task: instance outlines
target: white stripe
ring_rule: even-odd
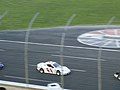
[[[26,79],[24,77],[20,77],[12,76],[4,75],[4,77],[16,79]],[[46,82],[54,82],[52,81],[42,80],[29,78],[29,80],[35,81]]]
[[[60,47],[61,45],[48,44],[38,43],[28,42],[28,44],[34,45],[38,45],[49,46],[53,46]],[[26,44],[26,42],[18,41],[5,40],[0,40],[0,42],[4,42],[15,43],[22,44]]]
[[[49,44],[37,43],[29,42],[27,43],[33,45],[37,45],[50,46],[57,47],[61,47],[61,45]],[[97,48],[93,48],[85,47],[71,46],[65,46],[63,47],[72,48],[84,49],[95,50],[100,50]],[[0,40],[0,42],[7,42],[12,43],[25,44],[27,42],[18,41],[4,40]],[[108,51],[120,52],[120,50],[108,49],[103,49],[101,50]]]
[[[70,69],[70,70],[78,72],[87,72],[84,70],[74,69]]]
[[[84,49],[95,50],[99,50],[99,48],[94,48],[84,47],[72,46],[65,46],[63,47],[73,48]],[[120,50],[108,49],[103,49],[101,50],[108,51],[120,52]]]
[[[4,75],[4,77],[13,78],[20,79],[24,79],[26,78],[20,77],[12,76]]]
[[[34,65],[30,64],[28,65],[31,66],[36,67],[38,65]]]
[[[4,49],[0,49],[1,52],[6,51]]]
[[[63,57],[70,58],[74,58],[81,59],[85,59],[93,61],[98,61],[98,59],[92,58],[79,57],[71,56],[67,56],[63,55]],[[62,57],[59,55],[53,55],[51,56]],[[101,59],[101,61],[107,61],[102,59]]]

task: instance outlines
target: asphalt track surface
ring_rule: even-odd
[[[28,61],[29,67],[28,65],[29,73],[29,83],[34,84],[41,85],[45,85],[45,86],[49,83],[55,82],[60,83],[60,76],[46,74],[42,74],[37,71],[36,70],[36,64],[40,62],[51,60],[60,63],[60,48],[62,33],[65,33],[65,38],[64,42],[63,53],[64,65],[70,68],[72,72],[68,75],[64,77],[64,88],[75,90],[100,90],[99,85],[101,86],[101,90],[120,90],[120,81],[119,81],[113,77],[114,72],[119,71],[120,69],[120,49],[108,49],[102,48],[101,53],[100,61],[102,66],[98,66],[98,58],[99,48],[86,45],[82,44],[77,41],[77,37],[81,34],[85,33],[89,31],[100,30],[104,28],[82,28],[68,29],[66,32],[64,29],[60,28],[52,28],[54,29],[35,30],[31,30],[30,33],[28,47]],[[1,71],[0,72],[0,78],[1,80],[5,80],[19,82],[25,82],[25,78],[24,59],[24,53],[25,37],[26,31],[1,31],[0,34],[0,61],[4,63],[5,64],[5,68]],[[101,72],[97,70],[101,69]],[[99,72],[102,75],[98,75]],[[101,78],[99,77],[97,76],[101,76]],[[101,80],[101,82],[98,81]]]

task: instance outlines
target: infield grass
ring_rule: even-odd
[[[70,17],[74,14],[76,14],[76,16],[71,24],[72,25],[102,25],[107,24],[109,20],[113,17],[115,17],[114,21],[111,23],[119,25],[120,23],[120,0],[0,0],[0,16],[1,16],[6,12],[7,12],[0,20],[0,30],[9,29],[24,29],[28,28],[29,23],[33,16],[38,12],[40,13],[33,24],[32,28],[38,28],[49,27],[62,26],[66,25],[67,22]]]

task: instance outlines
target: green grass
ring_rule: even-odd
[[[95,25],[93,24],[102,25],[107,24],[110,19],[110,18],[115,17],[115,19],[112,24],[116,24],[119,25],[120,23],[120,0],[0,0],[0,16],[3,15],[4,12],[8,12],[7,13],[0,21],[0,30],[9,29],[21,29],[28,28],[29,23],[32,18],[35,14],[35,13],[39,12],[40,14],[36,19],[34,23],[33,24],[32,28],[38,28],[49,27],[62,26],[66,25],[67,22],[70,17],[74,14],[76,14],[76,16],[71,24],[72,25],[86,25],[90,24]]]

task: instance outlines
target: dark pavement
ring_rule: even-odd
[[[60,83],[60,76],[45,74],[41,74],[37,71],[36,70],[36,64],[40,62],[45,61],[51,60],[60,63],[60,46],[62,33],[67,33],[65,34],[64,49],[63,47],[64,54],[63,52],[64,65],[65,65],[71,69],[72,71],[70,75],[64,76],[64,88],[75,90],[99,90],[98,85],[101,84],[102,88],[102,90],[120,90],[120,81],[119,81],[113,77],[114,72],[118,71],[120,67],[120,49],[103,49],[101,55],[101,83],[98,83],[98,58],[99,48],[86,45],[82,44],[77,41],[77,38],[80,34],[88,32],[94,30],[99,30],[103,28],[85,28],[69,29],[65,32],[64,29],[57,29],[57,31],[54,27],[54,29],[38,30],[34,30],[30,31],[29,41],[28,50],[28,59],[29,67],[28,65],[29,71],[29,81],[31,84],[44,85],[46,86],[47,84],[52,82],[56,82]],[[2,80],[6,80],[18,82],[25,82],[25,78],[24,59],[24,53],[25,35],[26,31],[1,31],[0,34],[0,62],[4,62],[5,66],[4,70],[0,71],[0,79]]]

